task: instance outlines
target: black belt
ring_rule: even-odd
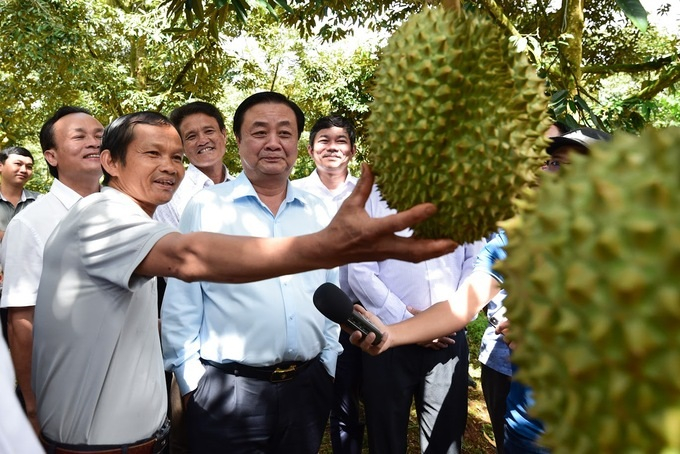
[[[294,379],[298,375],[314,362],[320,359],[320,354],[313,359],[306,361],[299,361],[283,362],[272,366],[256,367],[250,366],[235,362],[221,363],[201,358],[201,362],[228,374],[273,382],[282,382]]]

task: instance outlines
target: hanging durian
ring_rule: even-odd
[[[546,424],[546,433],[541,443],[558,453],[680,453],[680,128],[645,132],[641,137],[617,136],[611,144],[596,145],[588,158],[571,153],[571,164],[562,169],[558,178],[544,175],[534,198],[518,217],[503,223],[509,239],[508,257],[499,267],[505,278],[506,304],[516,346],[511,359],[520,367],[516,378],[533,388],[536,403],[532,413]]]
[[[400,211],[420,202],[434,202],[438,208],[437,214],[415,228],[416,234],[423,237],[449,237],[461,243],[474,241],[497,229],[496,222],[514,215],[512,199],[534,180],[540,154],[548,142],[542,137],[550,125],[543,82],[523,54],[516,52],[497,26],[485,18],[448,9],[427,8],[411,17],[392,35],[381,57],[368,121],[370,158],[381,193],[391,207]]]

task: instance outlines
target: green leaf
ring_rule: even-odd
[[[239,20],[243,23],[245,23],[247,19],[248,13],[247,9],[249,7],[246,2],[245,6],[240,0],[232,0],[232,5],[236,13]]]
[[[647,29],[649,24],[648,21],[648,13],[641,4],[639,0],[617,0],[616,2],[619,7],[633,24],[637,28],[644,33]]]

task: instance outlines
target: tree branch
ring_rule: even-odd
[[[215,47],[215,42],[211,41],[210,42],[197,51],[185,64],[173,81],[170,87],[168,88],[167,93],[173,93],[176,91],[187,74],[192,67],[201,56],[209,50]],[[157,107],[158,111],[162,111],[164,101]]]
[[[670,67],[667,71],[663,71],[657,80],[644,88],[634,97],[643,100],[649,100],[655,97],[656,95],[680,81],[680,64],[677,64]]]
[[[673,56],[668,56],[647,62],[634,64],[623,64],[601,65],[587,65],[582,67],[582,72],[590,74],[602,74],[625,73],[635,73],[659,70],[680,59],[680,55]]]
[[[504,13],[500,6],[493,0],[479,0],[479,4],[487,11],[494,21],[500,25],[504,29],[512,35],[518,37],[522,36]]]

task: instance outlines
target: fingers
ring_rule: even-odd
[[[507,319],[499,323],[495,331],[496,334],[500,334],[507,335],[509,331],[510,327],[510,321]]]
[[[370,168],[367,163],[362,163],[361,165],[362,173],[354,189],[351,194],[345,202],[345,203],[353,205],[358,205],[362,207],[364,206],[372,190],[374,179],[374,177]]]
[[[416,315],[422,311],[417,309],[416,309],[411,306],[407,306],[406,308],[408,312],[412,314],[412,315]]]
[[[458,245],[452,240],[448,239],[426,240],[428,239],[406,238],[394,236],[384,240],[390,242],[389,252],[385,253],[385,258],[393,258],[399,260],[417,263],[429,259],[437,257],[453,252]]]
[[[365,336],[359,331],[354,331],[350,336],[350,342],[354,345],[358,347],[363,351],[373,356],[375,356],[383,352],[388,349],[390,344],[389,333],[384,331],[382,334],[382,339],[380,343],[376,345],[372,345],[376,337],[374,333],[370,333]]]
[[[420,346],[434,350],[441,350],[446,348],[451,345],[455,344],[455,340],[449,337],[443,337],[429,342],[419,343]]]
[[[383,227],[382,224],[378,224],[386,230],[391,229],[394,233],[410,227],[417,223],[421,222],[435,214],[437,210],[435,205],[430,203],[422,203],[412,207],[407,210],[399,212],[379,219],[381,223],[389,225],[389,227]]]

